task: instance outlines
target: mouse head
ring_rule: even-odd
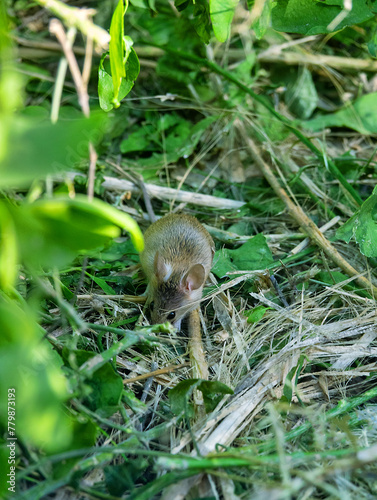
[[[197,307],[199,301],[202,295],[202,291],[206,277],[203,265],[199,263],[193,265],[184,273],[175,271],[170,263],[166,262],[156,251],[154,262],[154,278],[153,280],[149,306],[152,323],[162,323],[167,321],[179,328],[182,318],[190,311]]]

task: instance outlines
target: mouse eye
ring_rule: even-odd
[[[170,320],[174,319],[176,314],[175,313],[173,310],[172,312],[171,312],[167,315],[167,319]]]
[[[154,309],[154,302],[152,301],[149,305],[149,309],[152,310]]]

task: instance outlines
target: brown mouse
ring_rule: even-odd
[[[211,236],[195,217],[184,214],[169,214],[154,222],[147,230],[144,235],[145,247],[140,256],[141,264],[148,281],[147,296],[152,323],[162,323],[168,321],[179,329],[184,316],[197,307],[202,295],[203,288],[211,268],[214,254],[214,243]]]

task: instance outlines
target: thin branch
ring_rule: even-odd
[[[62,47],[70,69],[75,85],[79,100],[80,105],[85,116],[88,117],[90,113],[89,104],[89,97],[84,85],[82,77],[78,64],[68,40],[62,24],[58,19],[51,19],[49,28],[50,32],[55,35]]]
[[[204,206],[222,209],[238,209],[243,206],[245,202],[216,197],[209,195],[203,195],[195,192],[179,191],[178,194],[176,189],[145,183],[145,187],[148,194],[151,198],[155,197],[159,199],[163,199],[167,200],[174,199],[179,202],[184,202]],[[101,185],[107,189],[117,191],[129,191],[133,193],[140,192],[140,187],[136,184],[127,180],[104,176],[104,181]]]
[[[96,25],[92,22],[91,17],[97,12],[93,9],[88,9],[72,7],[58,0],[37,0],[38,3],[58,17],[62,19],[67,26],[71,27],[75,27],[82,33],[88,37],[91,37],[96,45],[103,50],[107,50],[110,39],[110,36],[108,32],[102,28]]]
[[[181,364],[175,365],[171,365],[164,368],[162,368],[143,374],[130,378],[122,380],[124,385],[140,381],[147,379],[151,377],[155,377],[159,375],[167,374],[185,367],[189,366],[189,362],[186,362]]]

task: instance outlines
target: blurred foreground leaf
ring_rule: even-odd
[[[57,353],[43,337],[43,332],[34,320],[32,311],[26,306],[22,307],[13,301],[0,295],[0,392],[6,397],[9,389],[15,389],[16,412],[16,422],[15,436],[47,451],[59,450],[69,445],[72,434],[72,423],[61,407],[61,403],[68,398],[67,382],[61,371],[62,361]],[[0,421],[5,425],[7,417],[7,406],[3,403],[0,407]]]
[[[9,286],[14,278],[15,260],[18,251],[22,263],[35,270],[50,268],[54,266],[60,267],[69,263],[79,254],[86,254],[105,245],[112,239],[120,235],[121,229],[128,231],[135,248],[141,252],[143,248],[143,236],[136,222],[128,215],[97,199],[90,201],[84,196],[78,195],[73,199],[65,197],[38,200],[33,203],[17,206],[5,203],[0,204],[0,247],[3,251],[0,255],[0,284]]]
[[[93,113],[90,118],[79,118],[67,120],[61,120],[53,125],[48,119],[42,120],[36,116],[26,116],[16,115],[3,117],[1,121],[0,130],[7,138],[0,143],[3,149],[0,153],[0,188],[18,188],[28,186],[31,182],[48,174],[53,174],[72,168],[83,158],[88,158],[88,148],[89,142],[97,143],[102,137],[105,130],[105,115],[101,113]]]
[[[210,0],[210,15],[215,36],[219,42],[225,42],[229,38],[231,30],[231,25],[237,4],[239,3],[239,0]]]

